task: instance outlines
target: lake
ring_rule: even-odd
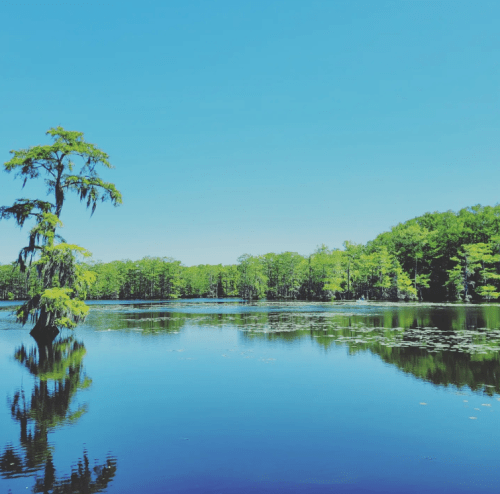
[[[73,332],[64,330],[51,348],[38,350],[28,330],[15,323],[12,304],[0,303],[0,492],[108,493],[327,493],[497,493],[500,480],[500,305],[488,305],[274,302],[247,302],[229,299],[203,299],[147,303],[93,302],[88,319]]]

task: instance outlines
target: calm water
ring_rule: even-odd
[[[326,493],[497,493],[500,480],[500,306],[487,306],[285,303],[253,303],[209,299],[148,304],[93,304],[88,321],[74,332],[63,332],[53,346],[39,351],[27,331],[14,322],[11,305],[0,303],[0,493],[42,492],[177,493]]]

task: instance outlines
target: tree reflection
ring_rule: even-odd
[[[33,492],[53,493],[80,492],[101,492],[115,475],[116,461],[110,457],[105,464],[90,469],[86,451],[69,478],[65,477],[57,479],[52,458],[53,447],[48,440],[49,433],[67,424],[75,423],[87,410],[86,405],[71,407],[73,399],[77,392],[90,386],[92,380],[85,375],[82,362],[86,352],[84,344],[71,336],[49,344],[38,342],[36,347],[28,348],[22,345],[15,351],[14,358],[36,378],[34,387],[28,399],[23,389],[17,391],[9,402],[12,418],[20,424],[19,448],[15,448],[9,443],[0,456],[0,473],[6,478],[25,476],[31,473],[43,471],[43,476],[37,479]]]
[[[428,311],[424,308],[410,306],[393,310],[385,310],[378,314],[368,315],[321,313],[269,313],[232,315],[225,322],[240,329],[245,340],[260,339],[285,341],[290,343],[300,339],[311,338],[326,350],[335,346],[346,346],[352,355],[362,351],[368,351],[379,356],[383,360],[416,377],[438,385],[468,386],[472,391],[482,391],[490,395],[500,392],[498,377],[500,373],[500,335],[498,311],[492,311],[490,307],[480,307],[467,313],[461,309]],[[211,317],[210,324],[224,324]]]
[[[87,453],[84,452],[83,457],[72,471],[71,476],[57,479],[55,474],[56,472],[51,457],[48,458],[46,463],[43,477],[36,479],[36,483],[32,490],[33,493],[54,494],[91,494],[101,492],[105,489],[115,476],[116,472],[116,459],[109,457],[105,464],[95,466],[91,470]]]
[[[418,305],[396,306],[389,304],[372,304],[369,312],[365,309],[359,312],[359,306],[337,304],[338,312],[314,310],[315,304],[260,303],[261,311],[221,313],[201,312],[159,312],[152,314],[148,312],[127,313],[126,317],[119,317],[110,311],[102,312],[106,322],[102,327],[129,328],[141,328],[142,334],[158,332],[179,331],[186,325],[206,326],[239,330],[246,343],[252,340],[280,341],[292,344],[304,338],[312,338],[326,350],[334,346],[345,345],[352,356],[361,351],[369,351],[406,372],[437,385],[469,386],[473,391],[483,391],[489,394],[500,393],[500,383],[497,378],[500,373],[500,311],[495,306],[455,306],[451,307]]]
[[[396,366],[406,373],[410,373],[416,377],[433,383],[437,385],[453,385],[459,387],[466,385],[473,391],[482,391],[489,395],[500,392],[500,385],[497,378],[500,373],[500,360],[497,350],[495,355],[480,359],[471,354],[446,351],[431,353],[426,350],[414,348],[395,348],[379,347],[375,352],[386,362]]]
[[[36,347],[28,349],[23,345],[17,349],[14,356],[33,376],[37,377],[31,396],[28,400],[23,389],[17,391],[9,404],[12,417],[20,424],[20,444],[24,454],[22,464],[25,472],[32,472],[40,468],[47,460],[51,453],[48,437],[49,432],[67,423],[73,423],[86,412],[85,404],[73,410],[70,405],[73,398],[78,390],[88,387],[92,381],[83,372],[82,360],[86,352],[83,343],[77,341],[72,337],[68,337],[51,344],[40,344]],[[19,461],[9,462],[18,465]],[[15,454],[11,450],[10,455]]]

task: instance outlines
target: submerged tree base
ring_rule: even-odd
[[[41,326],[36,325],[30,333],[30,334],[35,340],[39,345],[44,345],[52,343],[53,341],[59,333],[59,330],[54,326],[45,326],[41,327]]]

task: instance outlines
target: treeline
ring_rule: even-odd
[[[85,268],[96,273],[98,279],[88,294],[90,299],[167,299],[201,297],[240,297],[247,299],[351,300],[363,297],[370,300],[491,301],[500,297],[500,205],[483,207],[479,205],[454,212],[428,213],[398,225],[364,245],[345,241],[342,249],[330,249],[324,244],[308,257],[292,252],[254,256],[246,254],[240,257],[236,265],[202,265],[187,267],[175,259],[146,257],[138,261],[119,261],[85,264]],[[34,290],[34,280],[28,279],[12,266],[0,266],[0,298],[23,299]]]
[[[35,293],[36,282],[33,276],[28,278],[26,274],[22,274],[18,266],[14,263],[7,265],[0,265],[0,300],[24,300],[34,295]]]

